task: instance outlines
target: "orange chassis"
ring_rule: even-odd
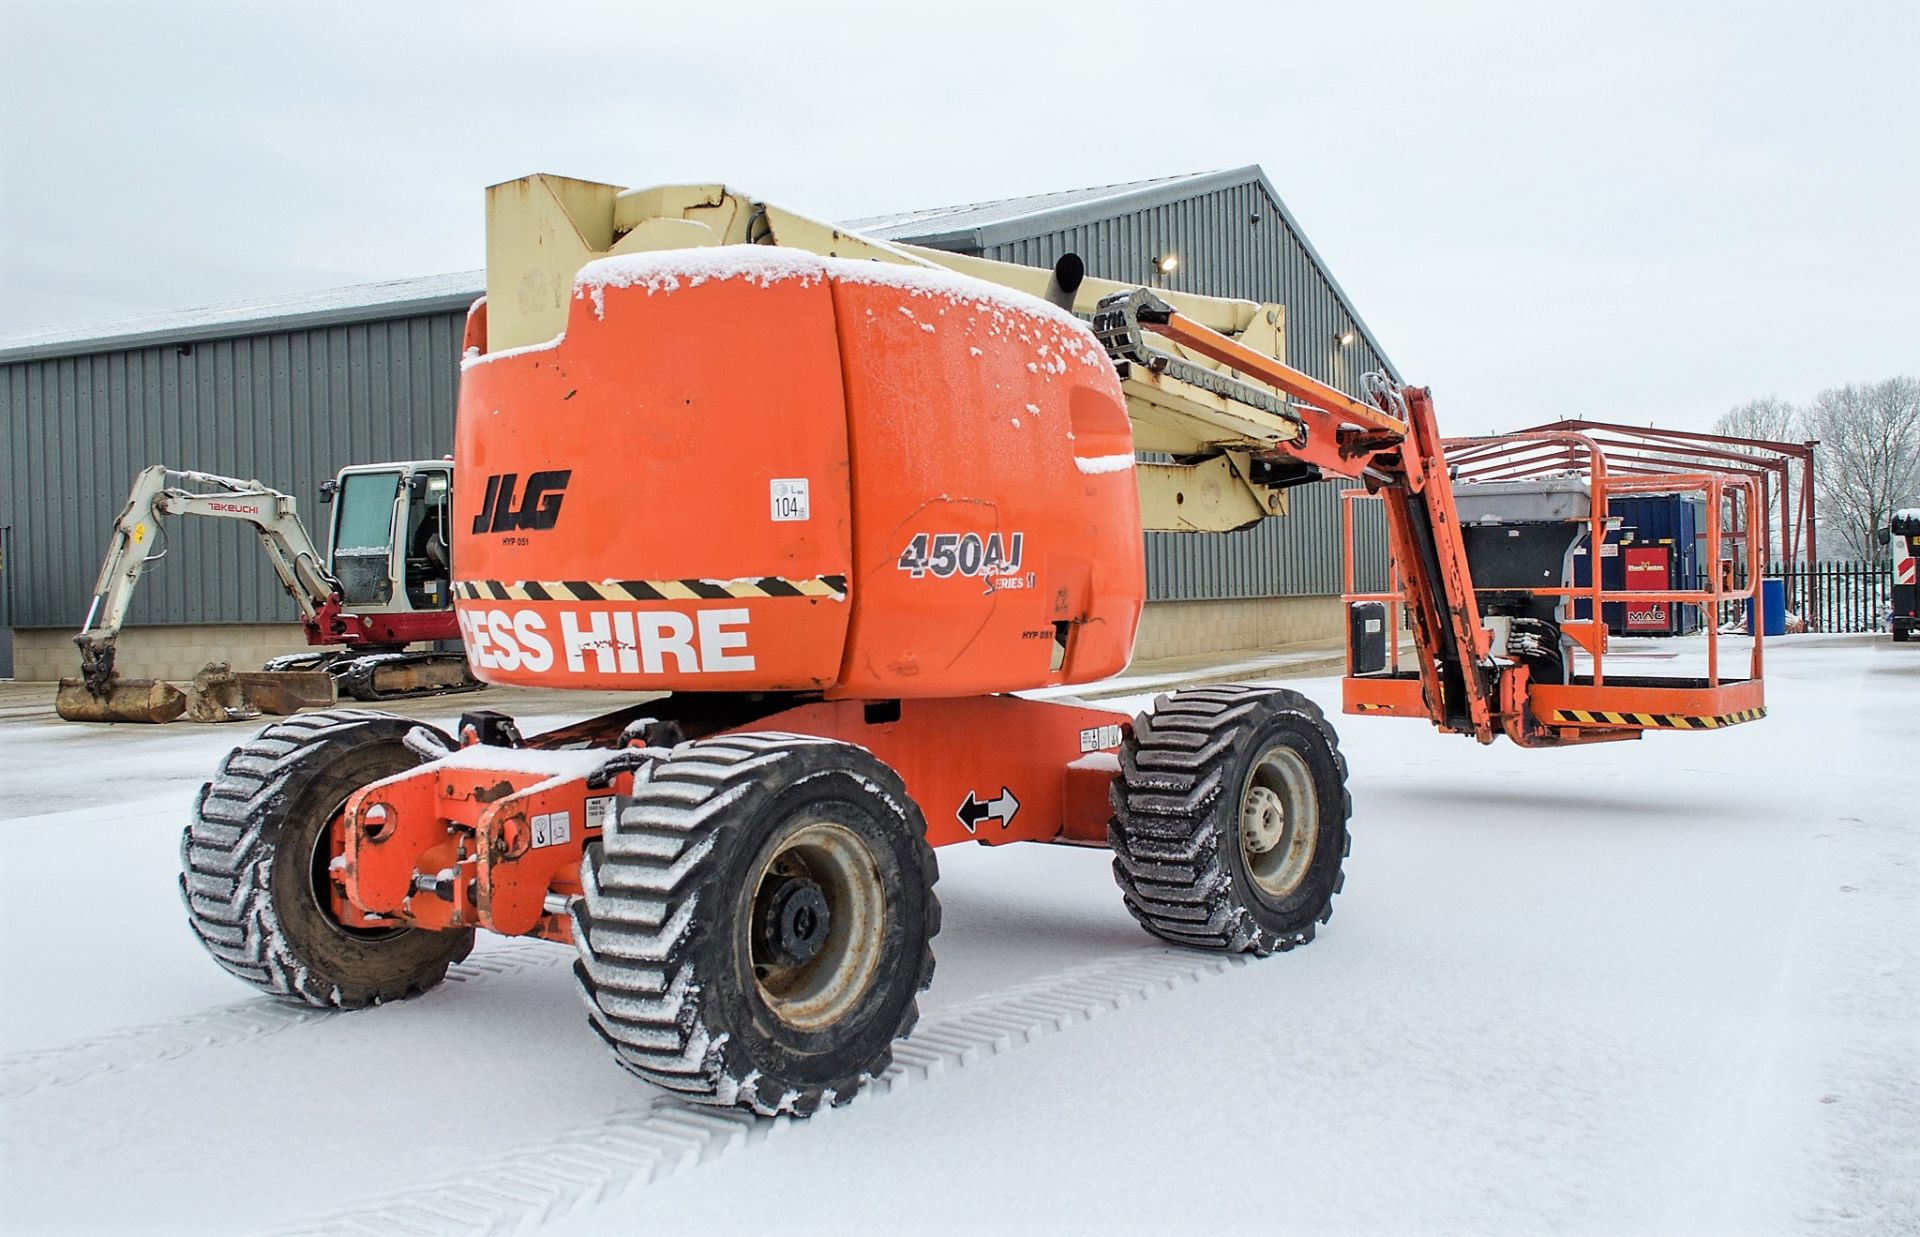
[[[859,744],[898,772],[927,819],[929,844],[1037,841],[1106,847],[1109,787],[1119,767],[1115,752],[1132,726],[1128,714],[1011,696],[956,699],[813,702],[721,727],[709,720],[648,720],[646,704],[537,737],[521,748],[478,743],[480,726],[462,724],[463,746],[434,762],[358,790],[334,825],[333,912],[340,923],[363,928],[410,925],[434,930],[478,926],[506,935],[573,941],[565,902],[581,892],[580,863],[618,797],[631,792],[636,769],[648,760],[650,741],[668,732],[676,740],[739,730],[799,733]]]

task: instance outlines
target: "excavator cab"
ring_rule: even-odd
[[[445,611],[449,605],[451,464],[434,462],[346,467],[322,491],[323,500],[331,502],[329,569],[339,584],[343,603],[360,611],[380,613]]]

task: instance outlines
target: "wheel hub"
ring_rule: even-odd
[[[1281,744],[1266,751],[1252,764],[1242,796],[1239,840],[1248,875],[1266,896],[1285,898],[1298,889],[1313,862],[1319,830],[1319,814],[1310,770],[1298,752]]]
[[[871,850],[854,830],[828,819],[801,823],[776,841],[752,885],[753,893],[745,927],[754,982],[769,1011],[790,1026],[803,1031],[824,1030],[854,1009],[880,969],[886,905],[879,869]]]
[[[1255,854],[1263,854],[1271,850],[1279,843],[1285,832],[1286,816],[1284,802],[1278,794],[1266,786],[1256,785],[1250,789],[1243,812],[1243,827],[1248,850]]]
[[[831,926],[831,914],[826,896],[819,883],[803,874],[769,881],[762,895],[757,928],[767,959],[780,966],[800,966],[812,961],[827,941]]]

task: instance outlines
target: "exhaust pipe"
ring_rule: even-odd
[[[1073,312],[1075,294],[1085,278],[1085,268],[1083,260],[1077,254],[1069,252],[1061,257],[1055,264],[1044,295],[1046,300],[1069,313]]]

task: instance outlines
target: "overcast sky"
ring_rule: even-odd
[[[1406,378],[1433,387],[1445,428],[1477,433],[1569,414],[1701,429],[1729,405],[1766,394],[1802,399],[1827,386],[1920,371],[1920,2],[1371,5],[1351,3],[814,4],[324,3],[0,3],[0,333],[481,266],[482,187],[537,170],[628,184],[721,179],[816,217],[835,219],[1260,163]]]

